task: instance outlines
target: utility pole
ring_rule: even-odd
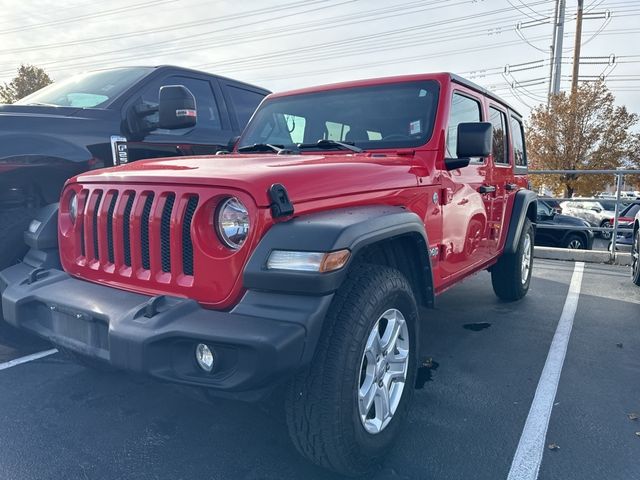
[[[557,33],[559,6],[560,0],[556,0],[554,17],[553,18],[553,28],[552,41],[550,47],[550,66],[549,79],[548,96],[550,99],[553,89],[554,74],[555,58],[555,48]]]
[[[558,8],[558,14],[556,26],[556,42],[554,46],[554,74],[551,94],[558,94],[560,91],[561,73],[563,45],[565,12],[566,4],[566,0],[558,0],[559,3]]]
[[[581,40],[582,27],[583,11],[583,0],[578,0],[577,18],[575,39],[573,64],[572,83],[571,91],[573,94],[576,90],[578,85],[579,71],[580,62]]]

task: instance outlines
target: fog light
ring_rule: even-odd
[[[213,353],[211,349],[205,344],[199,343],[196,348],[196,358],[197,362],[201,369],[207,372],[211,372],[213,368],[215,358]]]

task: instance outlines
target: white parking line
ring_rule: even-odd
[[[553,338],[552,342],[535,394],[508,476],[508,480],[537,480],[544,452],[546,435],[571,332],[579,298],[584,268],[584,262],[576,262],[564,307]]]
[[[22,364],[26,363],[46,357],[54,354],[58,352],[57,348],[48,350],[22,357],[0,364],[0,371]]]

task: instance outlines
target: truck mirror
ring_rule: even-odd
[[[159,119],[158,128],[165,129],[175,129],[190,128],[195,126],[197,118],[196,102],[194,96],[185,86],[179,85],[170,85],[161,87],[159,93]]]
[[[462,123],[458,124],[457,146],[457,155],[459,158],[468,157],[485,157],[491,154],[492,150],[492,124],[488,122],[474,122],[470,123]]]

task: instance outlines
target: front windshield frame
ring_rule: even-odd
[[[125,93],[153,71],[154,67],[122,67],[82,73],[54,83],[35,92],[15,102],[16,105],[31,106],[47,106],[69,108],[106,109]],[[83,92],[80,81],[95,80],[106,75],[122,80],[120,85],[113,82],[104,86],[103,91]],[[84,105],[80,102],[75,104],[68,100],[71,94],[80,100],[83,96],[88,103]],[[62,96],[67,99],[68,105],[61,101]],[[92,94],[95,98],[94,102],[88,101]],[[123,80],[123,76],[128,77]]]
[[[440,94],[440,83],[432,79],[402,81],[324,90],[306,93],[268,97],[262,103],[247,126],[237,144],[237,149],[254,145],[269,143],[282,148],[307,152],[321,150],[326,152],[327,147],[309,148],[321,138],[310,140],[306,135],[306,121],[312,119],[321,127],[324,121],[324,139],[341,141],[355,146],[367,151],[406,148],[414,148],[426,145],[433,137]],[[360,94],[360,99],[366,99],[368,95],[400,94],[408,89],[415,89],[417,95],[426,97],[424,111],[419,109],[420,116],[407,123],[407,134],[393,134],[394,138],[403,135],[406,139],[383,140],[382,131],[370,130],[363,125],[348,125],[345,120],[353,110],[347,110],[348,101],[339,102]],[[290,130],[290,124],[286,124],[290,141],[281,137],[281,141],[273,140],[271,135],[283,134],[282,126],[277,133],[277,115],[282,117],[280,123],[289,121],[283,117],[295,117],[305,120],[304,133],[300,138],[293,138],[294,127]],[[365,131],[368,138],[352,141],[346,137],[348,130],[344,132],[344,127],[351,128],[351,126],[360,127],[353,130]],[[322,105],[325,110],[324,115],[318,115],[314,118],[312,112],[305,117],[297,115],[284,113],[286,109],[300,113],[309,112],[318,105]],[[340,138],[327,138],[329,123],[343,126]],[[381,121],[387,118],[388,110],[381,107],[377,119]],[[272,130],[266,136],[259,133],[270,126]],[[299,144],[305,144],[304,150],[297,148]],[[413,128],[411,124],[416,125],[419,119],[418,128]],[[340,111],[339,107],[344,105],[345,111]],[[373,133],[381,138],[371,138]],[[399,124],[393,124],[394,128],[399,128]],[[409,135],[412,130],[417,133]],[[342,124],[337,120],[340,116]]]

